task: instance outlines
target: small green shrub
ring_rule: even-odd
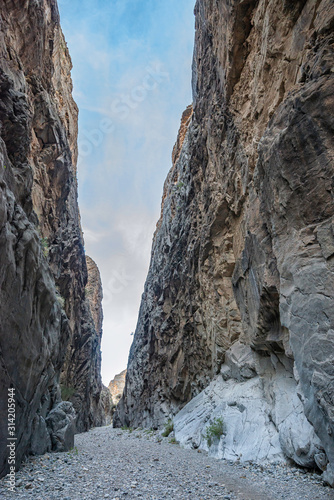
[[[56,295],[58,302],[62,309],[64,309],[65,305],[65,299],[61,294],[59,285],[56,285]]]
[[[78,450],[76,446],[72,448],[71,448],[68,453],[70,457],[71,456],[72,457],[73,455],[77,456],[78,454]]]
[[[133,428],[131,427],[129,427],[125,425],[125,426],[120,427],[122,428],[120,429],[129,431],[129,433],[132,433],[133,432]]]
[[[204,436],[206,440],[209,447],[213,444],[213,441],[220,438],[223,434],[223,425],[224,425],[222,417],[218,417],[213,420],[213,422],[206,429]]]
[[[179,444],[179,443],[175,438],[175,437],[171,438],[169,440],[170,445],[171,444]]]
[[[62,296],[58,295],[57,294],[57,298],[58,302],[62,309],[64,309],[65,304],[65,300]]]
[[[75,392],[75,388],[73,387],[69,387],[65,385],[61,384],[60,386],[61,390],[61,397],[63,401],[69,401]]]
[[[171,419],[168,419],[167,423],[165,425],[165,429],[162,434],[163,437],[168,437],[174,429],[173,423]]]
[[[48,238],[46,237],[42,237],[40,240],[43,253],[46,258],[47,258],[49,253],[49,249]]]
[[[146,429],[142,432],[148,436],[153,436],[155,433],[156,432],[152,429]]]

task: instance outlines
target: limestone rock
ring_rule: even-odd
[[[76,164],[77,158],[77,108],[72,97],[71,62],[65,40],[60,27],[56,0],[28,0],[24,2],[7,0],[0,2],[0,293],[0,477],[7,472],[7,394],[9,386],[15,388],[16,408],[16,466],[28,453],[42,453],[51,448],[64,449],[73,443],[73,408],[68,401],[62,407],[59,379],[62,372],[62,384],[69,391],[75,390],[74,403],[78,412],[78,428],[82,431],[95,423],[95,409],[98,405],[101,386],[99,367],[99,339],[85,294],[87,271],[77,200]]]
[[[329,484],[333,486],[334,484],[334,473],[332,465],[330,464],[331,465],[327,465],[327,467],[325,471],[322,476],[324,481]]]
[[[113,380],[111,380],[108,386],[109,391],[112,397],[114,404],[117,404],[122,396],[124,391],[126,376],[127,370],[123,370],[121,373],[116,375]]]
[[[108,388],[106,386],[102,385],[102,389],[100,397],[100,405],[101,423],[96,425],[104,426],[106,425],[110,425],[112,420],[112,416],[114,411],[114,405],[113,400]]]
[[[100,275],[97,265],[90,257],[86,255],[88,278],[85,288],[85,299],[81,304],[81,320],[82,336],[75,338],[75,342],[69,347],[67,360],[61,378],[62,384],[66,387],[74,388],[69,398],[78,414],[76,425],[78,431],[84,431],[91,427],[110,424],[112,409],[112,403],[107,392],[103,388],[101,377],[101,348],[103,315],[102,306],[102,284]]]
[[[102,305],[103,293],[102,288],[102,284],[99,270],[95,262],[90,257],[86,255],[86,262],[88,274],[88,280],[85,289],[86,296],[88,300],[92,317],[94,322],[94,326],[97,334],[101,341],[102,333],[103,314]]]
[[[59,452],[68,450],[74,447],[75,422],[76,418],[76,413],[71,403],[63,401],[54,408],[51,411],[48,415],[46,421],[47,425],[50,430],[50,434],[52,445],[52,449]]]
[[[47,424],[44,418],[40,415],[36,415],[33,422],[32,429],[31,450],[31,454],[35,455],[44,454],[52,449],[52,445],[50,435],[50,429]],[[75,429],[73,429],[73,438],[74,436]]]
[[[212,456],[245,462],[250,461],[261,463],[270,462],[283,462],[290,458],[300,465],[306,467],[314,467],[323,448],[319,439],[305,416],[302,404],[297,394],[297,383],[293,377],[292,363],[288,364],[282,355],[268,357],[264,358],[248,346],[237,342],[226,352],[227,364],[222,366],[221,373],[210,384],[207,388],[189,402],[174,418],[175,437],[182,444],[188,447],[207,449]],[[222,418],[224,423],[224,434],[209,447],[205,437],[206,429],[218,418]],[[241,375],[237,368],[244,368],[251,364],[251,372],[246,368],[246,376]],[[226,369],[227,365],[229,370],[229,376]],[[245,358],[249,362],[244,364]]]
[[[195,9],[196,29],[193,68],[193,114],[183,122],[173,158],[174,162],[165,182],[161,215],[154,238],[150,265],[129,360],[124,394],[116,410],[114,425],[159,427],[185,406],[178,418],[186,418],[186,409],[198,404],[192,411],[206,419],[214,412],[205,388],[219,391],[215,403],[225,415],[227,430],[225,443],[217,453],[246,454],[251,459],[252,447],[238,439],[237,452],[228,451],[234,421],[237,435],[246,436],[241,415],[256,414],[258,428],[254,430],[254,458],[267,456],[256,439],[264,431],[267,443],[274,439],[274,454],[290,457],[298,463],[311,467],[323,453],[322,465],[329,461],[324,477],[330,482],[334,465],[334,384],[333,363],[334,343],[333,192],[333,3],[329,0],[288,2],[284,0],[255,1],[197,0]],[[226,404],[232,393],[238,394],[241,407]],[[248,400],[244,387],[252,388],[254,399]],[[202,439],[198,429],[196,444]]]

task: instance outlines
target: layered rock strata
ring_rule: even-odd
[[[288,2],[284,0],[226,1],[198,0],[195,7],[196,29],[193,69],[193,113],[176,147],[179,151],[165,184],[161,217],[154,237],[151,261],[129,359],[125,390],[115,416],[115,425],[159,426],[193,399],[178,418],[183,421],[187,412],[211,418],[214,408],[225,416],[225,440],[220,446],[219,456],[242,456],[244,447],[250,460],[253,447],[245,444],[232,452],[226,444],[233,434],[234,410],[226,410],[235,391],[235,406],[246,407],[247,422],[263,421],[262,431],[275,441],[277,459],[289,457],[306,465],[321,464],[327,482],[334,483],[334,375],[333,371],[334,329],[333,296],[334,292],[333,167],[333,42],[334,8],[330,0]],[[252,377],[246,383],[242,373],[244,348],[253,359]],[[272,459],[254,443],[252,459]],[[243,400],[251,384],[255,400],[246,404]],[[296,429],[303,429],[299,440],[289,439]],[[287,393],[284,411],[278,396]],[[235,358],[233,371],[229,363],[232,351]],[[197,417],[198,429],[206,427]],[[191,433],[182,437],[185,443]]]
[[[206,449],[211,456],[235,461],[264,463],[269,462],[285,462],[290,458],[300,466],[312,468],[321,467],[325,456],[323,447],[314,429],[305,416],[303,405],[298,396],[298,388],[292,372],[293,362],[280,353],[272,353],[270,357],[259,354],[248,345],[236,341],[226,353],[220,374],[216,376],[207,388],[189,402],[174,418],[174,428],[176,439],[186,447]],[[219,422],[222,422],[221,434],[211,431],[219,428]]]
[[[112,397],[109,390],[106,386],[102,385],[102,387],[99,402],[99,412],[97,413],[97,417],[95,417],[95,426],[106,426],[112,424],[112,418],[115,408]],[[97,418],[100,417],[100,420]]]
[[[115,376],[110,382],[108,386],[108,388],[112,397],[113,403],[116,404],[118,403],[123,394],[124,389],[127,370],[123,370],[123,371]]]
[[[101,377],[101,349],[103,316],[102,303],[103,294],[101,276],[98,268],[95,262],[87,255],[86,260],[88,275],[88,280],[85,289],[85,293],[89,306],[93,323],[90,327],[90,336],[85,348],[87,353],[83,356],[83,366],[82,364],[83,375],[82,379],[86,387],[86,401],[89,401],[89,408],[90,414],[89,419],[89,426],[96,426],[109,425],[111,421],[113,406],[112,398],[107,387],[102,384]],[[79,408],[83,405],[80,403]]]
[[[77,424],[79,430],[84,430],[94,423],[94,414],[101,388],[99,369],[99,343],[100,331],[96,332],[85,290],[87,271],[77,200],[76,162],[77,158],[77,108],[72,98],[71,61],[59,23],[59,15],[56,0],[30,0],[22,3],[12,0],[3,0],[0,5],[0,253],[0,367],[1,374],[0,399],[0,476],[8,471],[6,440],[7,436],[7,392],[9,387],[15,388],[16,408],[16,467],[25,455],[53,449],[60,450],[73,446],[75,412],[70,401],[61,402],[59,379],[62,372],[62,389],[67,399],[72,399],[78,415]],[[94,368],[85,369],[91,361]]]

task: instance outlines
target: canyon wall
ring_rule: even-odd
[[[186,110],[173,154],[173,164],[164,186],[162,211],[153,242],[151,261],[129,359],[124,394],[115,413],[114,425],[161,427],[173,414],[176,436],[184,445],[209,449],[204,437],[208,424],[222,416],[225,429],[220,440],[209,448],[213,455],[237,460],[276,461],[292,459],[301,465],[323,469],[326,482],[334,484],[334,318],[333,123],[333,48],[334,6],[330,0],[256,0],[230,1],[198,0],[195,7],[196,29],[193,68],[193,107]]]
[[[103,316],[102,303],[103,294],[100,273],[96,263],[87,255],[86,260],[88,275],[88,280],[86,285],[85,292],[93,322],[90,326],[89,337],[85,340],[87,343],[83,352],[81,368],[82,372],[81,380],[85,383],[81,392],[84,396],[88,408],[89,414],[88,427],[95,426],[110,425],[113,408],[113,402],[112,397],[107,387],[102,384],[101,377],[101,349]],[[74,384],[78,394],[78,379],[74,372]],[[84,401],[78,401],[77,408],[82,408]],[[74,349],[74,356],[79,355]]]
[[[111,380],[108,386],[109,391],[111,395],[113,402],[116,405],[119,401],[123,394],[125,383],[126,374],[127,370],[123,370],[122,372],[116,375],[115,375],[114,379]]]
[[[71,61],[60,25],[56,0],[29,0],[22,2],[3,0],[0,5],[0,243],[0,365],[1,375],[0,398],[0,476],[8,471],[6,442],[7,436],[7,392],[9,387],[14,387],[16,396],[16,467],[27,453],[40,453],[52,449],[60,450],[72,447],[75,427],[80,431],[103,421],[103,411],[101,407],[100,348],[102,316],[99,303],[101,291],[93,292],[93,303],[89,297],[91,287],[86,288],[88,275],[77,200],[76,164],[77,158],[77,107],[72,98]]]

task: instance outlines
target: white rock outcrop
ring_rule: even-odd
[[[302,403],[297,395],[298,389],[293,373],[293,363],[287,357],[273,354],[265,357],[252,350],[250,346],[236,342],[226,353],[226,360],[219,375],[212,381],[210,385],[187,404],[174,418],[174,427],[176,439],[184,446],[208,450],[209,454],[217,458],[245,462],[250,461],[258,463],[271,462],[283,462],[290,458],[302,466],[312,467],[324,453],[319,439],[304,414]],[[223,418],[223,435],[214,439],[210,448],[205,437],[206,429],[218,418]]]

